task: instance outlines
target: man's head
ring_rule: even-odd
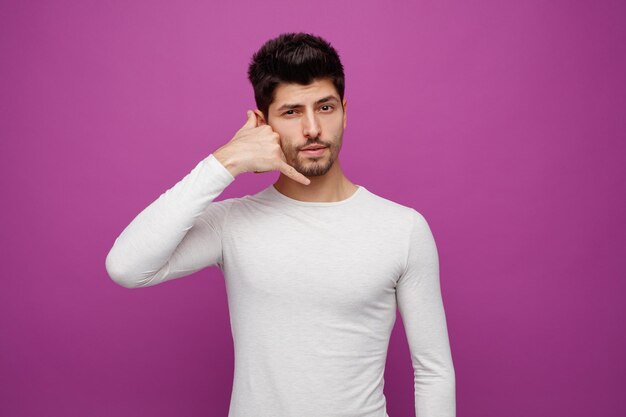
[[[344,77],[343,68],[336,50],[322,38],[307,33],[286,33],[266,42],[253,56],[248,71],[248,77],[253,86],[260,124],[268,124],[280,135],[283,152],[289,164],[306,176],[322,176],[331,168],[341,149],[343,134],[346,124],[346,111],[347,103],[344,97]],[[321,145],[327,147],[320,155],[301,150],[312,145]]]

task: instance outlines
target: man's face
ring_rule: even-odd
[[[337,158],[342,145],[343,132],[346,126],[346,111],[347,101],[343,99],[343,109],[337,90],[329,79],[319,79],[307,85],[281,83],[275,90],[275,98],[269,107],[268,114],[269,125],[280,135],[282,148],[287,163],[306,176],[321,176],[328,172]],[[312,145],[320,145],[326,148],[314,153],[301,150]]]

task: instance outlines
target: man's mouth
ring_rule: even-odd
[[[306,150],[312,150],[325,148],[325,146],[319,145],[312,145],[302,149],[303,151]]]
[[[321,156],[325,151],[327,147],[321,146],[311,146],[301,150],[302,153],[309,156]]]

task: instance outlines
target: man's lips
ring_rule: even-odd
[[[309,156],[320,156],[324,153],[327,148],[328,147],[318,147],[314,148],[310,148],[302,149],[301,152]]]

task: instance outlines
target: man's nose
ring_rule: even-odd
[[[315,138],[319,136],[321,132],[321,127],[314,112],[307,112],[303,120],[303,133],[305,137]]]

